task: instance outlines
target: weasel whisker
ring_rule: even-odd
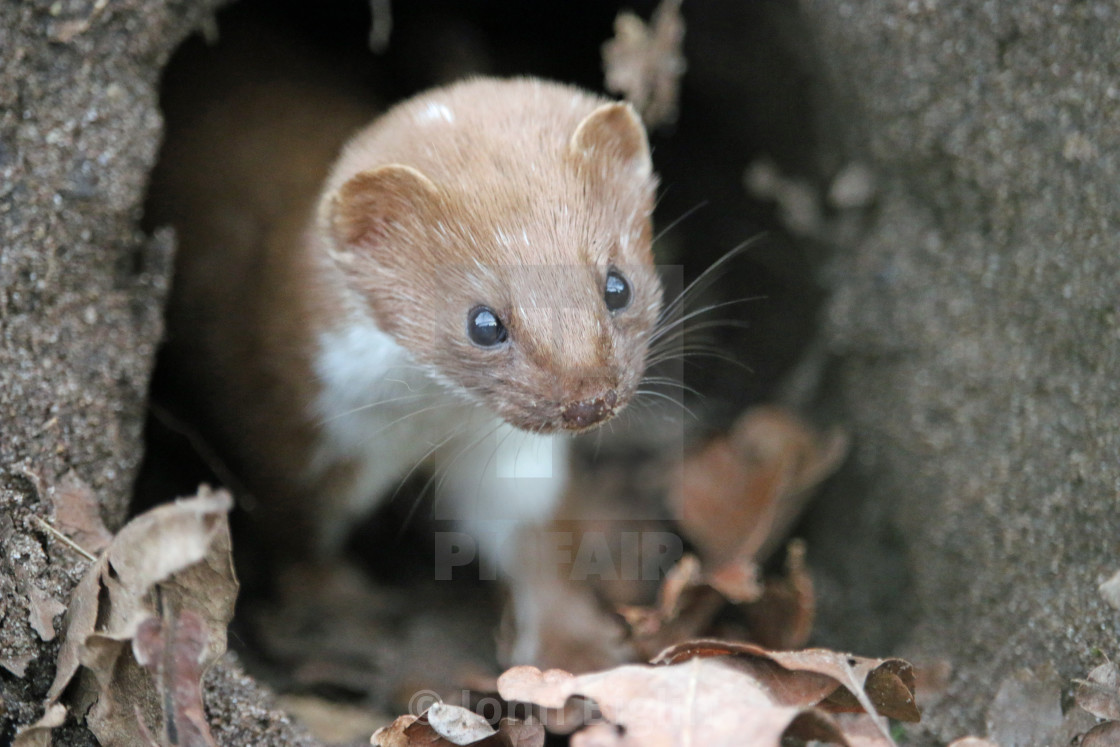
[[[330,416],[319,419],[315,424],[317,428],[339,419],[361,412],[375,409],[390,404],[418,399],[431,396],[433,389],[429,387],[428,389],[411,394],[385,399],[379,399]]]
[[[657,327],[661,326],[665,320],[680,312],[684,306],[693,296],[706,290],[720,275],[726,269],[726,265],[733,259],[753,248],[765,238],[766,234],[760,234],[743,242],[729,250],[689,283],[676,298],[663,308],[659,317]]]
[[[655,244],[662,238],[685,220],[709,204],[707,200],[702,201],[686,211],[658,231],[652,239],[652,243]]]
[[[634,393],[637,395],[646,395],[660,398],[673,403],[678,406],[691,417],[695,420],[699,419],[693,411],[682,402],[662,392],[646,389],[639,389]]]
[[[707,313],[739,304],[762,300],[764,296],[754,296],[725,301],[707,305],[674,319],[671,323],[661,324],[656,328],[650,339],[651,345],[661,341],[667,333],[673,330],[680,329],[684,332],[695,331],[683,326],[692,319]],[[735,325],[735,320],[727,320],[727,322],[716,322],[717,325]]]

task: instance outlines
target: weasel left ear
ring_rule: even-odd
[[[336,257],[344,262],[351,258],[354,249],[360,247],[376,253],[382,246],[392,245],[392,238],[415,231],[429,211],[439,200],[439,191],[430,179],[417,169],[401,164],[389,164],[359,173],[344,183],[332,197],[327,218],[334,240]]]
[[[645,129],[633,108],[628,103],[614,102],[601,105],[580,122],[570,140],[569,151],[573,156],[584,159],[595,157],[603,158],[634,169],[640,177],[647,177],[653,172],[648,142]]]

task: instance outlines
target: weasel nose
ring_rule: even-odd
[[[614,407],[617,403],[617,395],[611,390],[602,396],[569,404],[562,410],[562,417],[566,426],[572,429],[583,429],[599,423],[607,419],[613,412]]]

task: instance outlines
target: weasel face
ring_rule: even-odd
[[[461,318],[443,321],[434,355],[426,356],[439,372],[515,426],[538,432],[581,431],[599,425],[614,416],[631,399],[643,375],[649,339],[660,308],[661,288],[651,263],[625,262],[616,248],[614,260],[605,252],[603,262],[583,265],[508,266],[463,268],[468,294],[459,295],[453,286],[447,294],[463,299],[454,305]]]
[[[344,157],[337,191],[328,194],[320,214],[333,241],[330,248],[351,285],[364,297],[380,327],[395,337],[432,376],[519,428],[542,433],[587,430],[610,419],[629,402],[643,377],[650,338],[660,310],[662,292],[651,254],[651,215],[655,185],[644,131],[628,105],[608,103],[565,87],[526,81],[472,81],[422,98],[391,112],[364,143],[360,137]],[[395,124],[408,124],[415,139],[418,122],[430,123],[424,149],[410,149],[396,142]],[[345,163],[385,148],[402,161],[365,169]],[[448,117],[423,117],[437,105]],[[487,129],[487,116],[501,124]]]

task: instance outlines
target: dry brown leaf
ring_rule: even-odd
[[[818,675],[827,678],[831,683],[821,699],[811,703],[828,711],[838,713],[863,711],[870,714],[877,713],[902,721],[917,722],[921,718],[914,699],[914,675],[911,665],[900,659],[872,659],[821,649],[810,649],[799,651],[772,651],[753,644],[714,640],[699,640],[677,645],[663,652],[652,662],[656,664],[675,664],[699,657],[734,657],[739,665],[748,665],[754,670],[757,660],[773,662],[790,673]],[[809,692],[819,681],[795,679],[786,680]]]
[[[58,655],[56,675],[45,703],[48,713],[73,681],[68,696],[76,712],[84,713],[89,726],[103,746],[147,744],[137,713],[147,724],[162,727],[160,699],[153,677],[131,656],[129,644],[144,621],[165,609],[181,614],[192,609],[208,632],[197,655],[199,672],[206,670],[225,649],[226,626],[232,616],[237,587],[230,556],[227,514],[232,502],[228,494],[201,489],[198,496],[158,507],[131,520],[117,535],[75,588],[63,623],[64,639]]]
[[[376,747],[407,747],[414,745],[438,743],[431,740],[442,740],[425,722],[409,733],[410,727],[414,727],[420,719],[416,716],[407,714],[398,717],[390,724],[376,730],[371,737],[370,742]],[[420,742],[422,733],[428,742]]]
[[[50,492],[54,527],[88,553],[95,555],[105,548],[112,539],[112,535],[104,525],[96,496],[88,484],[83,481],[75,472],[69,471],[60,478],[58,483]]]
[[[698,637],[705,632],[719,611],[726,603],[725,598],[705,581],[698,558],[687,553],[667,574],[659,590],[657,604],[652,608],[632,606],[621,607],[619,611],[628,624],[634,649],[642,659],[648,659],[673,643]]]
[[[24,727],[18,730],[13,741],[13,747],[50,747],[53,729],[63,724],[67,713],[67,708],[61,704],[56,703],[47,707],[43,716],[35,723]]]
[[[492,747],[542,747],[545,741],[546,734],[544,726],[540,721],[533,719],[521,719],[503,718],[499,723],[497,738],[503,741]]]
[[[30,625],[44,642],[53,640],[56,634],[53,621],[55,617],[66,611],[66,606],[39,588],[31,584],[27,590],[29,605],[28,609]]]
[[[1120,722],[1116,721],[1108,721],[1094,727],[1083,735],[1079,744],[1082,747],[1115,747],[1120,744]]]
[[[1001,747],[995,743],[988,740],[976,737],[966,737],[952,741],[948,747]]]
[[[132,642],[132,650],[137,662],[154,676],[162,707],[162,745],[190,745],[194,747],[217,747],[206,721],[202,697],[201,682],[210,636],[200,615],[189,608],[178,614],[169,609],[162,617],[151,617],[141,623]]]
[[[685,459],[671,482],[669,500],[685,533],[697,545],[702,560],[686,556],[667,576],[660,589],[657,609],[623,608],[636,649],[647,657],[671,644],[712,632],[708,627],[726,600],[743,606],[751,637],[773,648],[793,648],[805,644],[811,631],[815,610],[813,586],[805,565],[804,544],[790,544],[786,578],[760,583],[757,561],[767,556],[785,535],[814,488],[837,468],[847,452],[848,438],[837,428],[826,434],[819,433],[782,407],[756,407],[739,418],[728,436],[715,439]]]
[[[1077,705],[1097,718],[1120,721],[1120,670],[1114,662],[1105,662],[1092,670],[1085,681],[1079,682],[1075,697]]]
[[[48,694],[48,702],[55,702],[76,673],[80,665],[79,655],[84,641],[93,635],[96,626],[98,610],[98,597],[100,590],[100,564],[96,564],[88,570],[72,593],[68,609],[63,621],[64,638],[56,662],[56,675]]]
[[[755,407],[739,417],[728,436],[716,439],[685,459],[668,497],[685,532],[700,549],[701,560],[711,577],[724,565],[740,559],[761,560],[773,552],[803,508],[812,490],[838,467],[848,451],[848,438],[838,427],[821,434],[792,413],[778,406]]]
[[[17,677],[22,679],[26,674],[27,667],[36,656],[34,652],[29,652],[19,655],[0,658],[0,666]]]
[[[751,640],[770,649],[790,650],[803,647],[809,640],[815,616],[815,597],[813,585],[806,564],[806,549],[804,541],[796,540],[790,543],[787,551],[786,576],[766,581],[763,592],[757,600],[745,606],[743,610],[748,622]]]
[[[664,620],[671,620],[679,616],[681,612],[689,606],[684,600],[687,592],[703,584],[703,577],[699,560],[695,555],[687,554],[668,572],[658,593],[657,611]]]
[[[622,12],[615,18],[615,36],[603,45],[603,62],[606,88],[625,97],[640,113],[646,125],[651,128],[675,122],[677,114],[679,81],[686,68],[682,48],[685,26],[680,13],[681,0],[661,0],[648,25],[631,12]]]
[[[226,630],[237,589],[231,554],[227,514],[233,502],[225,491],[212,492],[204,487],[196,497],[157,507],[133,519],[120,531],[107,551],[108,568],[102,579],[112,602],[106,627],[113,631],[110,635],[131,638],[140,622],[152,614],[150,592],[158,583],[163,601],[172,606],[187,605],[199,612],[214,637],[208,644],[207,658],[216,658],[214,651],[224,651]]]
[[[735,604],[753,603],[760,599],[764,591],[764,587],[760,579],[760,570],[755,560],[744,558],[736,558],[704,575],[704,582],[717,591],[728,601]]]
[[[753,561],[738,559],[723,566],[715,578],[704,575],[697,557],[687,554],[668,573],[660,589],[656,608],[622,607],[619,611],[628,624],[634,649],[647,660],[671,645],[713,634],[712,622],[727,602],[749,602],[741,607],[748,626],[749,639],[769,648],[790,649],[803,646],[811,633],[815,610],[815,599],[812,582],[805,564],[805,544],[795,540],[789,545],[786,576],[767,580],[763,585],[757,578],[757,566]],[[734,568],[738,569],[733,575],[728,572]]]
[[[657,747],[687,743],[709,745],[749,745],[753,747],[777,747],[785,736],[819,739],[848,744],[834,722],[822,713],[808,707],[784,704],[774,691],[725,659],[697,657],[680,664],[661,666],[630,665],[577,677],[560,670],[541,671],[534,667],[523,666],[510,669],[499,678],[499,694],[507,700],[526,702],[554,711],[570,705],[577,696],[592,700],[608,724],[618,728],[614,732],[599,725],[573,735],[572,745],[625,745]],[[582,723],[593,721],[588,714]]]

